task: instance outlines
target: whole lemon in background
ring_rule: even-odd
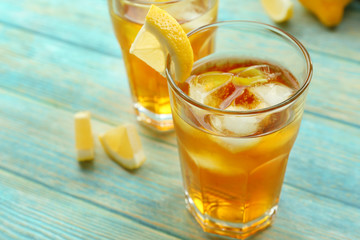
[[[343,17],[344,9],[352,0],[299,0],[302,4],[302,5],[315,14],[320,21],[326,26],[331,27],[337,26],[341,21]]]

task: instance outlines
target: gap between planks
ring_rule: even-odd
[[[85,45],[82,45],[78,43],[72,41],[66,40],[46,34],[42,32],[38,31],[28,28],[15,24],[6,21],[0,20],[0,23],[9,27],[12,28],[29,33],[38,35],[43,37],[49,39],[59,42],[64,43],[70,46],[76,47],[93,52],[98,53],[102,55],[114,58],[122,58],[122,55],[120,49],[119,50],[120,54],[112,54],[108,52],[99,50]],[[318,50],[311,47],[306,48],[309,52],[313,52],[329,56],[354,63],[358,63],[359,61],[354,59],[339,55]]]
[[[4,88],[5,87],[0,87],[0,89],[2,89],[7,92],[18,97],[28,100],[36,102],[41,103],[50,107],[57,108],[59,108],[67,112],[74,114],[74,113],[70,108],[62,106],[54,106],[51,102],[45,101],[35,98],[31,98],[23,95],[19,92],[12,89]],[[317,118],[324,119],[344,125],[352,127],[358,129],[360,129],[360,124],[353,123],[348,121],[321,114],[307,109],[305,107],[304,113],[313,116]],[[149,139],[158,141],[158,142],[166,144],[170,146],[177,147],[177,146],[176,142],[169,142],[166,136],[168,134],[164,134],[164,136],[149,134],[143,135],[145,134],[140,133],[140,134],[149,138]],[[100,118],[96,116],[92,116],[92,119],[96,120],[102,123],[107,124],[113,127],[115,127],[119,124],[115,122],[104,118]],[[146,129],[145,132],[150,132],[152,131],[146,128],[144,126],[143,129]]]
[[[120,216],[130,220],[136,223],[150,228],[160,232],[169,236],[181,239],[182,237],[158,226],[154,224],[152,224],[139,218],[130,215],[120,211],[116,209],[113,209],[82,197],[77,196],[67,192],[57,189],[55,189],[45,183],[39,181],[35,179],[33,179],[25,175],[15,172],[12,170],[0,166],[1,170],[20,178],[24,179],[25,180],[41,186],[49,190],[50,191],[58,193],[72,198],[86,203],[101,209]]]
[[[358,206],[342,201],[343,200],[333,198],[333,197],[317,193],[284,181],[284,185],[286,185],[293,188],[303,192],[322,197],[327,198],[333,201],[355,208],[360,209]],[[49,107],[60,109],[46,102],[24,96],[16,92],[12,91],[2,88],[0,88],[1,93],[1,89],[6,92],[18,98],[24,99],[29,102],[36,102]],[[310,112],[306,114],[312,115],[317,118],[323,118],[329,121],[333,121],[341,124],[356,128],[359,126],[352,124],[344,124],[343,121],[339,121],[339,120],[327,117],[320,114]],[[53,189],[51,187],[35,179],[33,179],[21,174],[19,174],[10,169],[6,169],[0,166],[0,168],[13,174],[25,178],[29,180],[47,187],[50,189]],[[173,147],[177,147],[176,143],[170,143],[170,142],[154,136],[142,134],[140,131],[140,135],[159,142]],[[87,202],[92,203],[97,206],[101,206],[106,209],[111,210],[111,209],[95,202],[92,202],[84,198],[78,197],[69,193],[65,192],[61,190],[55,190],[61,193],[83,200]],[[110,121],[107,122],[103,119],[93,118],[97,121],[109,125],[116,126],[116,124]],[[72,112],[67,109],[61,108],[61,110],[72,114]],[[133,220],[137,218],[132,217],[129,215]],[[113,211],[123,214],[115,210]],[[124,213],[124,216],[128,216],[128,215]]]
[[[21,93],[12,89],[5,88],[0,86],[0,90],[2,90],[18,98],[23,99],[26,101],[39,103],[52,108],[60,109],[71,114],[75,114],[76,113],[69,108],[68,108],[61,106],[54,106],[51,102],[45,101],[40,100],[36,98],[31,98],[27,96],[22,95]],[[141,130],[140,134],[141,136],[145,136],[150,139],[168,145],[168,146],[177,147],[177,145],[175,141],[172,142],[168,141],[168,135],[173,135],[170,133],[165,133],[164,135],[152,134],[144,134]],[[101,118],[97,117],[93,115],[92,114],[91,119],[112,126],[110,127],[115,127],[119,125],[119,123],[103,118]],[[154,133],[152,130],[145,127],[142,127],[146,133]]]
[[[118,216],[125,219],[130,222],[132,222],[135,226],[138,225],[144,226],[145,230],[149,231],[153,231],[158,233],[158,235],[166,235],[165,239],[174,238],[179,239],[179,237],[178,236],[174,236],[174,234],[168,234],[163,231],[160,228],[160,230],[153,226],[144,224],[143,223],[138,221],[134,221],[134,219],[130,218],[110,209],[105,208],[102,206],[98,206],[90,201],[88,201],[78,198],[80,197],[75,197],[70,194],[63,192],[57,191],[52,188],[50,188],[47,185],[37,181],[33,181],[27,177],[21,176],[5,169],[1,168],[0,169],[0,174],[2,170],[3,172],[7,174],[12,175],[16,178],[20,178],[24,181],[29,182],[34,185],[33,188],[44,188],[46,192],[47,190],[52,195],[56,194],[60,194],[64,196],[66,198],[68,198],[90,205],[95,208],[100,208],[98,209]],[[106,231],[102,233],[100,232],[96,232],[96,231],[93,233],[104,234]],[[55,220],[55,221],[60,219],[57,218],[53,219]],[[89,222],[89,224],[93,224],[95,223]],[[60,227],[64,227],[62,223]],[[80,237],[81,240],[84,236]],[[43,212],[39,212],[40,215]],[[76,221],[76,218],[72,220]],[[128,226],[128,223],[125,225]],[[27,190],[25,191],[29,191],[31,190]],[[72,224],[70,223],[68,222],[68,224]],[[66,231],[63,232],[66,233]],[[144,234],[144,232],[141,233]],[[73,238],[68,238],[71,239]]]

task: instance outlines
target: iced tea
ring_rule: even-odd
[[[183,177],[187,198],[191,207],[201,216],[205,216],[210,220],[219,220],[228,222],[245,224],[255,220],[267,213],[276,210],[289,154],[296,137],[300,125],[301,115],[292,116],[289,111],[266,114],[245,118],[208,115],[188,109],[185,115],[197,125],[193,126],[188,124],[174,110],[174,122],[178,139],[178,145],[183,171]],[[196,66],[191,77],[181,87],[188,96],[199,102],[215,108],[232,111],[245,111],[266,108],[277,104],[291,97],[300,86],[290,72],[270,63],[260,61],[235,59],[229,60],[216,60]]]
[[[307,87],[311,78],[312,68],[307,52],[300,43],[279,29],[260,23],[241,21],[229,21],[206,26],[190,34],[190,40],[196,39],[199,34],[210,33],[209,38],[216,42],[212,53],[197,56],[191,76],[184,82],[177,82],[170,68],[167,76],[170,89],[170,98],[179,151],[187,207],[205,231],[238,238],[245,238],[270,225],[276,213],[289,154],[299,131]],[[268,46],[277,46],[276,50]]]
[[[129,49],[135,38],[143,23],[151,2],[157,2],[155,1],[110,0],[108,0],[111,17],[116,36],[121,47],[124,61],[127,73],[135,110],[139,120],[151,126],[160,131],[166,131],[173,128],[167,83],[165,78],[142,61],[135,56],[129,53]],[[188,32],[196,28],[216,21],[218,2],[217,0],[177,0],[175,1],[158,1],[158,6],[165,9],[179,21],[186,32]]]

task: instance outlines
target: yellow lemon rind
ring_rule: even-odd
[[[124,124],[101,135],[99,135],[99,139],[107,155],[113,160],[119,164],[126,169],[131,170],[139,168],[145,161],[146,159],[145,155],[143,151],[140,138],[137,132],[136,127],[132,124]],[[111,139],[115,139],[116,143],[111,143]],[[128,152],[125,154],[121,155],[124,151]],[[126,149],[119,149],[121,148],[128,148]]]
[[[75,131],[75,143],[77,159],[78,161],[82,161],[93,160],[94,158],[94,143],[92,133],[90,118],[91,118],[90,113],[91,112],[85,111],[80,111],[82,112],[78,112],[74,115]]]

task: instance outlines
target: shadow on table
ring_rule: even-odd
[[[79,165],[82,171],[93,171],[94,169],[94,161],[90,160],[91,161],[83,161],[79,162]]]

